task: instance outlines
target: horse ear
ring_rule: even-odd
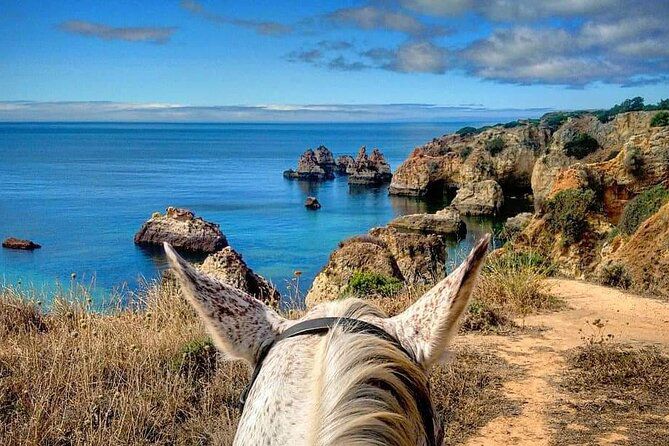
[[[286,321],[267,305],[245,293],[215,279],[196,269],[177,254],[169,244],[164,243],[164,248],[171,267],[175,271],[183,293],[203,321],[216,346],[229,356],[244,359],[254,365],[263,344],[273,339],[281,330]]]
[[[450,340],[458,330],[460,318],[466,308],[477,277],[480,269],[483,264],[490,240],[489,234],[479,241],[464,262],[446,278],[441,281],[401,314],[386,320],[386,326],[395,332],[397,339],[408,351],[412,351],[416,356],[416,360],[427,368],[441,359]]]

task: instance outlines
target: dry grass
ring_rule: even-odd
[[[559,384],[568,396],[559,401],[553,415],[554,437],[552,443],[557,445],[594,444],[603,437],[615,433],[619,438],[615,444],[644,445],[666,445],[669,437],[669,421],[666,417],[669,412],[669,358],[654,347],[634,347],[613,342],[609,339],[601,338],[595,341],[590,339],[582,346],[570,351],[567,357],[569,370],[560,380]]]
[[[75,303],[57,300],[47,314],[38,304],[24,300],[26,296],[8,289],[0,290],[0,444],[15,445],[188,445],[231,444],[239,417],[238,397],[248,378],[249,368],[238,362],[228,362],[218,358],[190,308],[173,285],[167,283],[149,288],[123,309],[101,314],[89,311],[85,295]],[[449,365],[436,368],[433,378],[434,398],[445,420],[447,444],[452,444],[466,437],[510,404],[502,395],[501,386],[507,370],[503,362],[493,356],[464,351],[457,354]],[[416,298],[422,290],[405,298]]]
[[[518,252],[511,250],[507,250],[499,254],[489,256],[483,269],[472,297],[473,302],[470,308],[479,306],[489,319],[503,322],[515,318],[522,318],[534,313],[561,309],[565,304],[553,295],[549,294],[544,280],[552,274],[552,267],[541,257],[535,253]]]

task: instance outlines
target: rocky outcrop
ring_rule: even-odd
[[[41,248],[42,246],[30,240],[21,239],[10,237],[5,239],[2,243],[2,248],[21,250],[30,250],[30,251]]]
[[[497,215],[500,211],[502,207],[504,199],[502,188],[496,181],[492,180],[479,181],[481,182],[468,183],[462,186],[458,191],[451,205],[464,215],[479,216],[488,216]]]
[[[305,207],[308,209],[313,210],[317,210],[321,208],[321,205],[317,198],[310,196],[306,198],[305,203]]]
[[[336,166],[336,173],[340,175],[347,175],[349,170],[353,168],[355,164],[355,160],[352,156],[348,155],[343,155],[336,158],[335,162]]]
[[[220,250],[228,246],[227,240],[217,224],[206,221],[199,217],[195,217],[192,211],[180,208],[168,207],[165,215],[156,212],[140,229],[135,235],[134,240],[135,244],[145,246],[160,245],[164,242],[170,243],[174,248],[194,253],[209,254]]]
[[[413,231],[425,233],[433,233],[445,235],[460,235],[467,231],[464,222],[461,220],[459,211],[452,207],[447,207],[434,214],[411,214],[398,217],[391,221],[388,226],[398,229],[408,231]]]
[[[577,169],[579,165],[588,165],[590,171],[597,171],[594,176],[601,176],[604,170],[610,170],[609,176],[617,177],[616,183],[627,185],[638,185],[641,189],[653,184],[665,176],[668,168],[666,151],[668,134],[666,127],[650,127],[650,121],[655,112],[630,112],[617,115],[611,122],[602,123],[592,115],[585,115],[570,119],[557,130],[553,136],[548,152],[538,160],[533,171],[531,184],[535,200],[538,206],[555,190],[563,186],[554,187],[559,174],[572,166]],[[579,135],[587,135],[597,141],[597,149],[580,158],[569,149]],[[644,176],[632,173],[636,169],[631,163],[631,152],[635,152],[639,160],[639,168],[643,164]]]
[[[341,297],[348,285],[350,279],[355,272],[371,272],[399,280],[407,284],[426,284],[433,283],[443,277],[446,257],[444,240],[438,235],[427,235],[415,233],[405,233],[391,227],[382,227],[370,230],[369,235],[355,237],[340,243],[339,248],[332,253],[326,265],[316,277],[306,297],[307,307],[325,300],[332,300]]]
[[[366,149],[363,145],[360,149],[354,161],[353,166],[347,169],[349,184],[364,185],[379,185],[390,182],[392,175],[390,166],[385,159],[382,153],[376,147],[368,157]]]
[[[423,196],[433,191],[442,191],[445,187],[458,188],[467,183],[493,179],[504,187],[523,189],[529,189],[532,172],[536,159],[545,153],[550,137],[550,130],[534,123],[522,122],[513,127],[497,126],[489,128],[478,133],[454,134],[443,136],[415,149],[410,156],[395,172],[389,190],[392,195]]]
[[[221,250],[208,256],[200,267],[201,270],[216,278],[265,302],[276,306],[280,301],[280,294],[272,284],[263,277],[253,272],[247,265],[240,254],[229,246]]]
[[[326,265],[316,277],[306,297],[306,305],[310,306],[326,300],[334,300],[340,298],[353,274],[358,271],[371,272],[398,279],[402,278],[398,265],[384,242],[377,238],[369,237],[357,237],[341,243],[339,248],[332,253]]]
[[[336,165],[332,154],[325,146],[319,146],[316,150],[309,149],[302,154],[298,161],[297,170],[287,169],[283,174],[285,178],[312,181],[321,181],[333,179]]]
[[[669,204],[665,204],[660,210],[642,223],[632,236],[626,239],[620,236],[613,240],[603,251],[603,259],[596,271],[596,275],[601,278],[606,271],[615,271],[622,276],[617,279],[629,279],[629,284],[640,290],[659,294],[669,297]]]
[[[435,283],[444,276],[446,256],[444,239],[438,235],[432,234],[428,235],[403,232],[391,227],[371,228],[369,234],[382,240],[394,258],[401,273],[404,282],[411,285]]]
[[[533,214],[528,212],[524,212],[516,215],[507,219],[503,227],[502,236],[507,239],[511,239],[516,235],[520,233],[528,226],[532,219]]]

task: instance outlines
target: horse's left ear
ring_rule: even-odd
[[[275,338],[287,321],[278,315],[274,310],[255,298],[231,286],[214,279],[199,271],[178,255],[170,245],[165,242],[164,247],[171,266],[178,278],[185,296],[203,321],[216,346],[229,356],[244,359],[254,366],[262,346]]]
[[[464,262],[447,277],[440,282],[401,314],[384,321],[384,325],[394,332],[399,342],[409,351],[415,353],[417,362],[428,368],[440,359],[445,352],[447,345],[459,328],[459,319],[467,307],[468,302],[480,269],[483,264],[490,240],[489,234],[479,241]]]

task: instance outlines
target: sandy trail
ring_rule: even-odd
[[[463,343],[492,349],[510,363],[519,366],[524,372],[518,379],[505,383],[505,391],[509,397],[522,403],[520,414],[500,417],[493,420],[481,429],[477,436],[468,441],[466,445],[548,445],[552,434],[548,425],[548,413],[552,404],[559,398],[559,390],[550,383],[565,367],[562,352],[583,343],[582,337],[593,335],[593,328],[588,323],[600,318],[606,325],[602,330],[604,334],[613,334],[617,341],[634,344],[657,345],[669,351],[669,303],[642,297],[605,287],[577,281],[550,278],[548,282],[552,293],[565,299],[569,309],[549,314],[532,316],[525,319],[525,325],[545,328],[541,333],[530,333],[511,336],[464,336]],[[601,438],[601,444],[607,444],[606,438]]]

